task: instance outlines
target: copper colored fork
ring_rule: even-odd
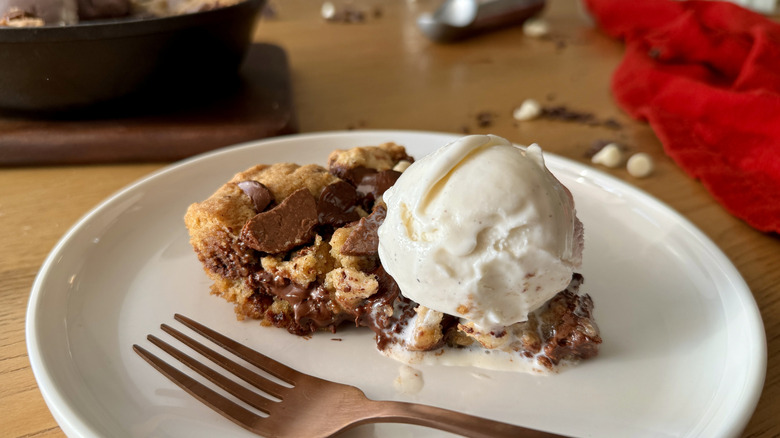
[[[356,387],[328,381],[299,372],[177,313],[174,318],[189,328],[240,358],[290,385],[286,386],[275,382],[237,363],[166,324],[160,326],[165,332],[238,377],[277,400],[272,399],[241,385],[204,365],[153,335],[148,336],[149,341],[235,397],[267,415],[261,416],[223,396],[180,371],[138,345],[133,345],[133,349],[155,368],[187,392],[220,414],[248,430],[267,437],[328,437],[358,425],[370,423],[404,423],[425,426],[471,437],[561,437],[556,435],[435,407],[403,402],[370,400]]]

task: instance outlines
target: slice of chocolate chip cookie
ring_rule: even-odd
[[[329,156],[329,169],[316,165],[301,166],[289,163],[256,166],[236,175],[205,201],[191,205],[184,217],[191,243],[208,276],[213,280],[212,292],[235,304],[235,310],[239,318],[249,317],[262,320],[264,324],[279,326],[299,335],[309,334],[319,329],[335,330],[341,322],[349,320],[358,325],[378,326],[391,314],[398,292],[391,279],[382,273],[377,254],[376,228],[383,222],[385,210],[380,195],[398,179],[401,169],[413,161],[403,147],[390,143],[377,146],[335,151]]]

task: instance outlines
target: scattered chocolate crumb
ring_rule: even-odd
[[[365,22],[366,18],[365,12],[361,10],[354,9],[347,7],[344,12],[344,23],[360,23]]]
[[[352,123],[348,125],[347,125],[346,129],[348,130],[352,130],[365,128],[368,124],[366,121],[361,119],[362,120],[358,120],[356,123]]]
[[[564,121],[568,121],[588,124],[596,119],[593,113],[572,110],[565,106],[549,106],[547,107],[543,107],[542,112],[542,116],[546,118]]]
[[[318,223],[317,203],[314,198],[306,188],[302,188],[287,197],[278,205],[272,209],[258,214],[246,223],[241,232],[241,240],[249,247],[256,250],[272,254],[288,251],[310,241],[314,235],[314,228]]]
[[[464,134],[470,134],[471,130],[470,130],[469,126],[465,125],[462,125],[460,129],[460,131]]]
[[[343,341],[343,339],[341,338],[332,338],[329,340],[336,341]]]
[[[575,37],[558,34],[550,34],[539,37],[541,40],[552,43],[556,51],[559,52],[565,50],[568,46],[573,45],[582,44],[582,42]]]
[[[604,120],[602,124],[605,127],[616,130],[622,129],[622,124],[621,124],[616,120],[612,118],[607,118],[609,119]]]
[[[622,125],[617,120],[610,118],[603,120],[597,118],[593,113],[573,110],[563,105],[547,106],[543,107],[541,117],[554,120],[579,123],[591,126],[599,126],[617,130],[622,129]]]
[[[368,12],[363,8],[359,8],[349,4],[337,7],[330,2],[325,2],[322,7],[322,16],[327,22],[336,23],[343,23],[347,24],[362,23],[366,22]],[[376,8],[371,11],[371,15],[375,18],[381,17],[382,13],[381,9]]]
[[[494,114],[488,111],[480,111],[476,116],[477,125],[481,128],[486,128],[492,126],[494,121]]]

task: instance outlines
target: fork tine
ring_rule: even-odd
[[[250,384],[274,397],[283,398],[284,392],[287,388],[254,372],[195,340],[181,332],[165,324],[161,325],[162,330],[209,359],[218,365]]]
[[[215,371],[172,346],[152,335],[148,335],[148,340],[190,368],[231,394],[250,405],[268,414],[270,409],[275,402],[268,399],[256,393]]]
[[[212,409],[241,427],[256,433],[267,434],[267,432],[261,430],[263,418],[255,414],[212,390],[159,358],[142,347],[134,344],[132,349],[156,369],[188,393]]]
[[[174,319],[225,349],[239,357],[280,379],[290,384],[294,385],[295,379],[299,378],[303,375],[297,371],[219,333],[187,317],[180,314],[175,314]]]

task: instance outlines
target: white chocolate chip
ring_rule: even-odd
[[[630,175],[637,178],[643,178],[648,176],[654,171],[654,164],[652,158],[647,153],[636,153],[627,160],[627,170]]]
[[[526,99],[519,107],[514,110],[513,114],[513,118],[519,121],[526,121],[534,119],[538,117],[542,114],[542,108],[541,104],[537,101],[533,99]]]
[[[329,20],[333,19],[336,15],[336,9],[335,5],[331,2],[324,2],[321,7],[321,15],[325,20]]]
[[[411,164],[412,163],[406,160],[401,160],[394,166],[392,170],[403,173]]]
[[[623,155],[619,146],[615,143],[609,143],[593,156],[591,160],[593,164],[600,164],[610,168],[616,168],[623,162]]]
[[[529,37],[538,38],[545,36],[549,34],[549,25],[546,20],[539,18],[531,18],[523,23],[523,31],[524,35]]]

